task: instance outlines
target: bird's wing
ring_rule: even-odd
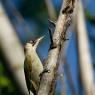
[[[31,91],[32,91],[34,95],[37,95],[37,92],[34,86],[33,85],[32,83],[31,87]]]
[[[29,69],[27,65],[27,61],[26,63],[27,60],[25,60],[24,65],[24,70],[26,83],[29,94],[30,95],[30,84],[31,86],[30,82],[30,78]]]
[[[34,86],[34,84],[32,84],[31,79],[31,70],[32,72],[31,60],[28,60],[26,57],[24,64],[24,70],[26,82],[27,87],[29,94],[30,95],[30,89],[32,91],[34,95],[37,95],[36,90]]]

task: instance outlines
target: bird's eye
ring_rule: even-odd
[[[30,41],[30,42],[32,45],[33,47],[35,45],[36,41]]]
[[[34,40],[32,46],[34,46],[36,44],[36,40],[35,42]]]

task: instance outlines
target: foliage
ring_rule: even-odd
[[[19,95],[19,93],[16,88],[14,84],[10,78],[8,74],[1,61],[0,62],[0,95]]]

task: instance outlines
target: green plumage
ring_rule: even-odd
[[[27,88],[29,92],[30,95],[30,89],[32,91],[34,95],[36,95],[36,93],[37,93],[40,81],[40,75],[43,71],[43,66],[36,52],[36,47],[34,46],[38,46],[36,45],[40,42],[36,42],[38,43],[34,45],[35,44],[32,45],[31,43],[27,43],[25,47],[25,57],[24,66],[24,70],[26,82]]]

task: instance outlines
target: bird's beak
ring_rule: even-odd
[[[36,50],[36,49],[38,45],[42,40],[45,36],[43,36],[34,41],[35,42],[34,46],[33,46],[35,50]]]

